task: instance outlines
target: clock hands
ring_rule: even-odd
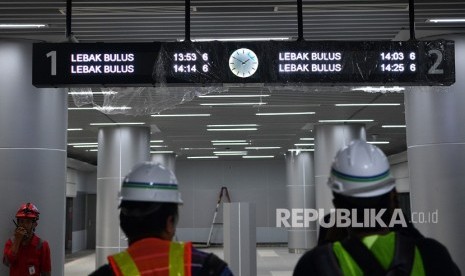
[[[250,58],[245,61],[243,61],[235,57],[232,57],[232,58],[237,60],[237,61],[241,62],[242,65],[245,65],[249,60],[250,62]]]
[[[244,62],[237,58],[233,57],[232,58],[237,60],[243,64],[244,64]]]
[[[257,69],[258,63],[258,59],[256,55],[250,50],[245,48],[241,48],[236,50],[230,55],[229,64],[230,69],[233,74],[241,78],[245,78],[249,77],[254,74]]]

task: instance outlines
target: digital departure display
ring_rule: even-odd
[[[287,42],[277,43],[274,48],[278,50],[273,59],[274,63],[274,68],[277,73],[276,77],[273,81],[280,83],[318,83],[335,84],[339,83],[348,84],[362,83],[371,84],[385,84],[394,83],[406,85],[449,85],[455,82],[455,73],[454,50],[453,42],[445,41],[420,42],[416,41],[386,42],[330,42],[301,42],[291,43]]]
[[[279,42],[275,41],[263,42],[165,42],[143,43],[56,43],[35,43],[33,49],[33,84],[38,87],[81,86],[112,86],[201,85],[231,83],[263,83],[267,85],[338,85],[365,84],[382,85],[386,84],[413,85],[452,85],[455,81],[454,41],[438,40],[436,41],[401,41],[397,42],[385,41],[352,42],[326,41]]]
[[[103,43],[35,43],[33,46],[33,85],[40,87],[58,87],[87,86],[91,85],[100,86],[117,84],[122,86],[143,85],[141,86],[155,85],[152,75],[160,50],[160,43],[136,43],[132,44],[120,43],[113,43],[109,44]]]
[[[172,84],[176,83],[183,84],[193,84],[197,83],[201,84],[210,83],[221,83],[222,78],[221,77],[218,56],[215,51],[219,46],[220,44],[216,42],[208,43],[171,43],[164,43],[160,51],[162,66],[157,68],[158,70],[158,74],[156,79],[158,83],[163,83]]]

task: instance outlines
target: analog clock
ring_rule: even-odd
[[[246,48],[241,48],[234,51],[230,56],[229,61],[229,65],[231,72],[237,76],[242,78],[246,78],[251,76],[255,73],[257,69],[259,64],[257,55],[251,50]]]

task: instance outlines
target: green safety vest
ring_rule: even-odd
[[[387,270],[394,258],[395,250],[395,243],[396,235],[394,231],[385,235],[375,235],[364,237],[361,242],[370,250],[379,262],[382,267]],[[334,253],[338,260],[343,275],[349,276],[360,276],[365,275],[363,271],[350,255],[344,248],[340,242],[334,242],[332,248]],[[423,263],[420,253],[417,247],[415,247],[414,260],[411,273],[410,275],[417,276],[425,275]]]

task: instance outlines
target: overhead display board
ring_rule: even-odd
[[[349,85],[354,84],[391,85],[452,85],[455,81],[455,53],[453,41],[437,40],[435,41],[407,41],[395,42],[387,41],[353,42],[324,41],[280,42],[276,41],[258,42],[188,42],[118,43],[34,43],[33,48],[33,85],[40,87],[107,86],[205,85],[227,83],[263,83],[267,85]]]

